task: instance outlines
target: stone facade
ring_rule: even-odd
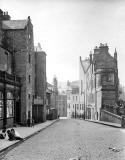
[[[63,95],[59,94],[58,97],[58,115],[61,117],[67,117],[67,95]]]
[[[42,119],[40,120],[45,121],[46,119],[46,53],[44,51],[43,52],[41,47],[39,43],[37,47],[35,47],[35,99],[37,99],[37,98],[41,100],[41,102],[43,103],[39,104],[39,107],[42,107],[42,111],[43,113],[41,117]],[[35,107],[34,105],[34,111],[36,106],[37,108],[38,104],[36,104],[34,103]]]
[[[9,83],[13,84],[12,88],[10,92],[12,92],[14,106],[12,110],[13,110],[13,114],[11,114],[12,121],[17,123],[26,124],[28,119],[32,119],[34,115],[33,113],[34,111],[34,105],[38,104],[37,105],[37,106],[40,110],[39,114],[35,115],[39,117],[35,117],[36,122],[42,122],[46,120],[46,104],[46,90],[46,56],[45,52],[41,51],[34,51],[34,47],[33,26],[30,17],[24,20],[10,20],[10,17],[6,11],[6,13],[1,10],[0,11],[0,45],[1,43],[0,52],[0,58],[3,60],[0,60],[0,69],[1,73],[0,76],[0,80],[6,80],[3,85],[9,86],[10,85],[5,83]],[[4,103],[5,103],[3,108],[5,108],[3,122],[7,123],[7,112],[6,110],[8,105],[6,99],[7,94],[11,94],[7,91],[6,90],[6,95],[4,91]],[[3,95],[3,88],[0,88],[0,92],[2,98]],[[1,109],[1,105],[0,107],[0,111],[2,114]],[[1,99],[0,97],[0,101],[2,105]],[[40,106],[43,105],[43,107]],[[36,107],[35,110],[36,112]],[[0,119],[1,121],[1,116]]]
[[[21,123],[25,124],[29,115],[32,119],[32,104],[34,92],[33,83],[34,76],[33,69],[34,66],[33,65],[34,45],[33,32],[33,27],[29,16],[27,20],[10,20],[4,21],[2,22],[3,36],[3,45],[13,54],[14,58],[14,62],[12,63],[14,71],[13,69],[13,73],[20,77],[21,77],[21,85],[22,83],[21,92]],[[20,26],[18,28],[18,25],[20,22]]]
[[[47,82],[46,97],[46,111],[47,119],[52,119],[50,120],[55,119],[58,117],[58,92],[55,92],[55,87],[56,87],[56,91],[57,89],[58,91],[57,86],[55,86],[51,84]]]
[[[84,98],[81,93],[80,95],[79,88],[79,83],[78,81],[70,82],[68,80],[67,85],[67,92],[66,90],[67,98],[67,117],[70,118],[84,118],[85,111],[84,104]]]
[[[118,98],[118,77],[117,58],[117,53],[115,49],[114,57],[112,57],[109,53],[107,44],[100,44],[100,46],[99,47],[95,47],[94,52],[94,53],[89,55],[91,56],[86,60],[83,61],[80,56],[80,90],[83,95],[85,98],[86,114],[86,118],[93,119],[99,119],[100,115],[100,109],[105,105],[113,105],[117,102]]]

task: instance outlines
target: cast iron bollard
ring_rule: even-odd
[[[124,128],[125,128],[125,116],[123,114],[122,116],[121,123],[121,127]]]

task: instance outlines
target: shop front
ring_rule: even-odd
[[[12,126],[20,121],[20,89],[21,85],[20,84],[20,78],[16,77],[5,72],[0,71],[0,128],[7,128]]]

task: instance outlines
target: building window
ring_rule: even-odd
[[[76,102],[77,100],[77,95],[76,97]]]
[[[79,105],[77,103],[77,111],[79,109]]]
[[[29,74],[29,84],[30,82],[31,76]]]
[[[114,75],[115,74],[111,73],[107,75],[107,81],[110,82],[114,83]]]
[[[12,117],[14,113],[14,98],[12,93],[11,92],[7,92],[7,117]]]
[[[29,59],[28,57],[29,60],[29,64],[31,61],[31,55],[29,53]]]
[[[70,105],[69,103],[69,107],[70,109]]]
[[[84,110],[84,104],[82,104],[82,110]]]
[[[29,33],[29,35],[29,40],[31,37]]]
[[[28,94],[28,98],[30,99],[30,94]]]

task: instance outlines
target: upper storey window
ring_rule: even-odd
[[[29,33],[29,35],[29,40],[31,37]]]
[[[114,83],[114,75],[115,74],[111,73],[109,75],[108,73],[107,80],[109,82]]]
[[[112,73],[104,73],[106,74],[102,74],[101,77],[101,83],[104,85],[108,83],[109,84],[113,85],[114,83],[114,74]]]

